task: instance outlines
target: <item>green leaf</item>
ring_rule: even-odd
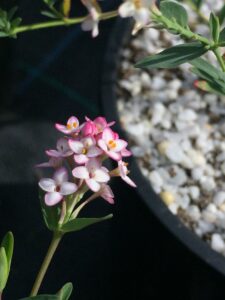
[[[225,42],[225,29],[224,27],[220,33],[219,40],[220,44],[221,42]]]
[[[175,20],[177,23],[183,27],[187,27],[188,25],[188,16],[186,11],[184,7],[176,2],[172,1],[162,1],[164,2],[160,3],[160,10],[163,15],[167,18],[171,20]]]
[[[186,62],[188,62],[202,55],[207,52],[207,50],[203,44],[197,42],[193,42],[191,43],[181,44],[167,49],[155,55],[151,55],[150,57],[147,57],[136,64],[135,67],[141,68],[145,67],[152,68],[173,68],[177,66]]]
[[[201,90],[205,91],[206,92],[213,93],[217,95],[223,95],[225,94],[220,92],[222,91],[218,88],[219,87],[210,82],[205,81],[201,80],[203,81],[197,81],[195,84],[195,86]]]
[[[14,19],[11,23],[11,28],[14,29],[19,26],[22,21],[22,18],[18,17]]]
[[[78,231],[87,227],[94,224],[107,220],[111,219],[114,216],[111,214],[108,215],[103,217],[97,218],[77,218],[66,223],[60,228],[60,230],[66,233],[67,232],[71,232]]]
[[[204,59],[200,58],[198,58],[193,60],[189,63],[192,65],[197,69],[205,73],[207,77],[211,77],[210,78],[215,80],[216,81],[223,81],[221,82],[225,83],[225,73],[218,69],[214,66],[209,63]]]
[[[13,252],[14,246],[14,238],[12,232],[8,232],[3,239],[1,246],[2,247],[6,250],[5,251],[7,258],[8,265],[8,269],[10,269]]]
[[[7,37],[8,35],[8,33],[2,32],[0,32],[0,37]]]
[[[43,217],[46,225],[49,230],[54,231],[57,229],[58,229],[58,224],[60,217],[60,204],[53,206],[47,206],[44,201],[44,193],[40,190],[39,196],[40,200]]]
[[[218,16],[219,18],[220,24],[222,24],[224,22],[225,18],[225,3],[224,5],[220,11]]]
[[[6,285],[8,277],[8,273],[9,271],[7,257],[6,252],[4,247],[0,247],[0,291],[1,293],[4,289]]]
[[[39,296],[27,297],[19,300],[60,300],[58,296],[56,295],[37,295]]]
[[[203,0],[192,0],[193,3],[196,7],[198,9],[201,7]]]
[[[54,19],[58,17],[59,16],[56,16],[53,12],[49,11],[41,11],[41,14],[50,18]]]
[[[220,33],[220,25],[219,18],[212,13],[210,15],[209,24],[211,35],[214,42],[217,43],[219,39]]]
[[[72,283],[68,283],[64,285],[58,293],[60,300],[67,300],[69,299],[71,295],[73,290],[73,286]]]

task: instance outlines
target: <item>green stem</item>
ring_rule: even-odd
[[[218,48],[212,50],[215,55],[220,66],[223,72],[225,72],[225,63],[222,57],[221,56]]]
[[[14,30],[12,34],[15,35],[19,33],[41,29],[54,27],[65,26],[69,26],[75,24],[77,24],[82,22],[86,19],[86,15],[85,17],[73,18],[67,18],[59,20],[43,22],[29,25],[20,26]],[[118,15],[117,11],[109,11],[111,12],[107,12],[100,14],[99,19],[100,20],[106,20],[114,17]]]
[[[36,296],[38,292],[45,275],[52,259],[55,252],[63,236],[64,235],[60,232],[54,232],[52,240],[49,247],[46,255],[44,259],[40,269],[33,286],[30,296]]]
[[[196,40],[208,46],[209,49],[215,46],[214,42],[212,42],[208,39],[203,36],[200,35],[193,32],[188,28],[185,28],[181,26],[181,25],[174,21],[169,19],[163,15],[159,12],[159,13],[154,10],[152,10],[153,18],[154,21],[158,23],[163,25],[165,29],[170,30],[172,30],[184,37],[188,39],[191,39]]]

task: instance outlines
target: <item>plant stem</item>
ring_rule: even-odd
[[[2,292],[0,292],[0,300],[2,300]]]
[[[40,269],[33,286],[30,296],[36,296],[38,292],[45,275],[52,259],[55,252],[63,236],[63,233],[59,232],[54,232],[52,240],[49,247],[46,255]]]
[[[75,24],[77,24],[82,22],[86,19],[86,15],[85,17],[73,18],[66,18],[58,20],[50,21],[39,23],[28,25],[20,26],[18,27],[13,31],[13,35],[15,35],[19,33],[41,29],[53,27],[65,26],[69,26]],[[118,15],[117,11],[109,11],[111,12],[107,12],[100,14],[99,19],[100,20],[104,20],[112,18],[117,16]]]
[[[215,55],[220,66],[223,72],[225,72],[225,63],[222,57],[221,56],[218,48],[212,50]]]

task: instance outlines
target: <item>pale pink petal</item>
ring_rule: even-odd
[[[98,22],[95,21],[93,27],[92,32],[92,36],[93,38],[97,37],[99,33]]]
[[[119,161],[118,164],[118,166],[120,174],[121,177],[125,177],[127,174],[127,168],[124,163],[123,161]]]
[[[121,155],[124,157],[128,157],[132,155],[131,151],[129,151],[129,150],[125,148],[126,149],[122,149],[121,151]]]
[[[100,185],[100,184],[93,179],[92,178],[90,179],[86,179],[86,182],[90,189],[95,192],[99,191],[101,186]]]
[[[107,151],[106,154],[111,158],[114,160],[118,161],[121,160],[121,154],[117,152],[111,151]]]
[[[68,144],[70,148],[73,152],[77,154],[81,154],[84,147],[82,142],[73,140],[71,139],[69,139]]]
[[[102,138],[108,145],[108,143],[110,140],[114,140],[114,133],[111,129],[107,127],[108,128],[105,128],[102,134]]]
[[[118,140],[115,140],[116,145],[113,149],[112,147],[112,151],[119,152],[125,148],[126,148],[126,147],[128,143],[125,141],[121,139],[116,139]]]
[[[77,167],[73,169],[72,173],[74,177],[82,179],[88,179],[89,177],[89,173],[87,168],[83,166],[79,166],[81,167]]]
[[[67,195],[72,194],[77,191],[77,185],[73,183],[69,182],[63,182],[60,188],[60,193],[63,195]]]
[[[103,139],[99,139],[101,140],[98,140],[98,144],[100,148],[104,151],[107,151],[107,146],[104,140]]]
[[[48,156],[52,157],[56,157],[57,158],[61,157],[61,153],[56,150],[50,149],[51,150],[46,150],[45,152]]]
[[[56,192],[51,192],[53,193],[47,193],[45,196],[45,204],[49,206],[51,206],[55,205],[61,201],[63,197],[60,193]]]
[[[63,183],[64,182],[68,181],[68,173],[65,167],[62,167],[60,168],[55,172],[53,177],[57,184],[59,185]]]
[[[68,119],[67,124],[73,125],[73,127],[73,129],[77,129],[76,128],[78,129],[79,125],[79,120],[74,116],[73,116]],[[75,125],[76,123],[76,126],[74,126]]]
[[[63,154],[64,152],[64,154],[70,152],[72,155],[72,152],[68,144],[68,140],[64,138],[60,138],[57,142],[56,149],[57,147],[57,150]]]
[[[88,157],[95,157],[101,155],[103,153],[102,149],[99,148],[95,146],[93,146],[89,148],[87,154]]]
[[[121,177],[126,183],[133,187],[137,187],[135,183],[127,176],[123,177]]]
[[[120,6],[118,10],[119,15],[122,17],[130,17],[134,15],[135,11],[135,6],[131,1],[127,1],[120,5]]]
[[[85,148],[89,148],[94,145],[96,144],[96,142],[94,138],[90,136],[88,136],[82,139],[81,140],[82,143]]]
[[[94,21],[91,16],[88,16],[83,22],[81,25],[82,30],[87,31],[92,31],[92,30],[94,27]]]
[[[97,169],[94,173],[94,179],[98,182],[106,182],[110,180],[110,177],[108,173],[101,169]]]
[[[68,128],[64,125],[56,123],[55,126],[56,129],[61,132],[65,134],[69,134],[71,131],[72,130],[68,130]]]
[[[40,188],[47,192],[54,192],[56,185],[54,180],[50,178],[42,178],[39,182],[39,184]]]
[[[101,195],[99,195],[109,203],[112,204],[114,204],[114,195],[112,190],[109,185],[103,184],[102,183],[101,190]]]
[[[34,166],[38,168],[45,167],[51,167],[51,166],[49,162],[43,162],[45,163],[41,163]]]
[[[90,173],[94,172],[95,170],[100,168],[101,167],[101,163],[100,163],[99,159],[95,158],[91,158],[87,163],[87,168]]]
[[[77,164],[85,164],[89,160],[87,156],[83,154],[78,154],[80,155],[74,155],[74,159]]]

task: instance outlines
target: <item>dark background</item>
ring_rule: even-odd
[[[35,164],[46,160],[44,150],[55,146],[57,134],[53,126],[55,122],[64,122],[73,114],[83,119],[86,114],[91,118],[104,113],[101,104],[101,88],[103,61],[112,30],[116,20],[111,20],[101,24],[99,37],[93,40],[89,33],[83,33],[78,26],[50,29],[22,34],[16,40],[0,39],[0,77],[1,81],[0,96],[0,159],[0,237],[8,230],[13,230],[15,237],[15,251],[10,278],[3,299],[16,300],[29,294],[35,276],[48,246],[51,235],[44,226],[38,200],[37,178],[38,174],[34,168]],[[71,281],[74,283],[74,293],[72,299],[81,300],[101,300],[124,299],[137,300],[169,298],[183,300],[225,299],[225,279],[192,254],[170,234],[150,212],[136,192],[117,179],[113,184],[117,204],[110,206],[100,199],[85,209],[88,216],[101,216],[113,211],[114,219],[74,234],[67,235],[60,246],[43,284],[41,292],[55,293],[65,282]],[[19,3],[19,12],[24,18],[24,24],[39,20],[41,1],[2,1],[3,6]],[[106,9],[116,8],[118,1],[106,0],[103,4]],[[86,11],[76,5],[77,15]]]

